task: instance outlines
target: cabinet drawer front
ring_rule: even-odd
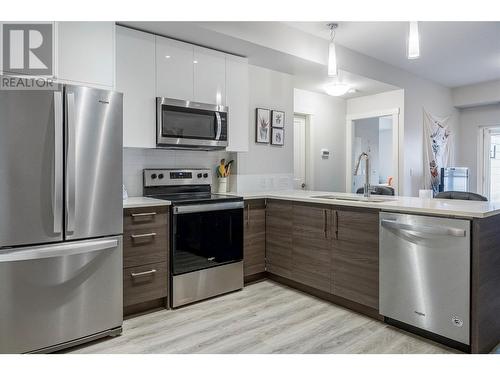
[[[169,244],[166,225],[165,225],[143,229],[130,230],[124,232],[124,241],[123,264],[124,268],[159,262],[166,262],[168,257],[168,250]]]
[[[154,206],[152,207],[145,207],[129,209],[124,209],[124,217],[123,221],[124,225],[124,231],[135,231],[139,229],[148,229],[164,225],[166,228],[169,222],[168,217],[168,207],[164,206]]]
[[[168,283],[167,262],[161,262],[148,265],[128,268],[123,270],[123,284],[124,296],[123,300],[124,306],[128,306],[156,299],[166,297],[168,292]]]

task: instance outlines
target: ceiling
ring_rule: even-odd
[[[420,40],[420,59],[410,60],[406,59],[406,48],[408,28],[408,22],[340,22],[335,38],[338,43],[348,48],[377,59],[448,87],[455,87],[492,80],[500,79],[500,22],[432,22],[419,22]],[[308,33],[329,40],[329,31],[325,22],[285,22],[290,26]]]
[[[313,72],[311,71],[306,74],[308,75],[298,74],[294,74],[294,87],[310,91],[325,93],[325,86],[331,83],[338,81],[345,83],[352,87],[356,91],[352,92],[348,92],[340,97],[346,99],[376,94],[399,89],[399,87],[365,77],[354,73],[339,69],[338,74],[338,78],[333,79],[328,77],[326,67]]]

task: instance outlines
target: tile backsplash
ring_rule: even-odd
[[[143,169],[148,168],[209,168],[213,170],[223,157],[227,160],[236,159],[236,155],[232,153],[221,151],[197,151],[150,149],[129,148],[123,148],[123,182],[128,192],[128,196],[142,196],[143,185],[142,173]],[[232,170],[236,173],[236,167]]]

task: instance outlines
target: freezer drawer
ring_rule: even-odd
[[[102,239],[23,248],[0,252],[0,353],[24,353],[38,350],[99,333],[122,325],[122,237],[110,237]]]
[[[467,345],[469,344],[470,249],[470,222],[466,220],[388,213],[380,213],[380,314]]]

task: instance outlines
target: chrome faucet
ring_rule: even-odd
[[[370,179],[369,156],[366,152],[362,152],[359,156],[357,162],[354,172],[354,176],[358,175],[360,164],[363,157],[365,158],[365,167],[366,165],[365,174],[365,181],[363,189],[363,193],[364,197],[370,197]]]

